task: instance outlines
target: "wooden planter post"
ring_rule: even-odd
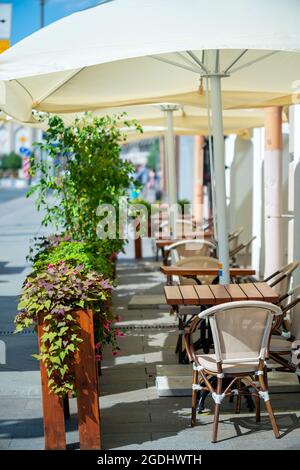
[[[63,399],[52,393],[50,391],[48,387],[48,377],[46,369],[43,362],[40,360],[41,385],[42,387],[42,399],[44,423],[45,450],[62,450],[66,449],[66,442],[65,425],[64,412]],[[43,326],[43,316],[39,314],[38,333],[39,347],[41,344],[41,337],[44,333]]]
[[[79,333],[79,337],[83,340],[80,344],[79,349],[75,357],[74,371],[75,379],[75,386],[77,399],[79,436],[80,446],[80,450],[101,450],[100,427],[99,392],[97,369],[95,359],[93,312],[92,310],[76,310],[75,314],[80,327]],[[66,449],[65,417],[64,416],[64,401],[48,389],[48,378],[46,368],[41,360],[40,365],[42,388],[45,446],[45,450],[62,450]],[[39,315],[38,331],[39,345],[41,345],[41,337],[43,334],[43,316]]]
[[[94,329],[93,324],[93,314],[92,310],[79,310],[76,312],[80,328],[80,336],[83,341],[80,343],[79,350],[76,356],[75,375],[75,383],[77,394],[78,416],[79,437],[81,450],[96,450],[101,449],[100,434],[100,419],[99,400],[98,377],[95,359]]]

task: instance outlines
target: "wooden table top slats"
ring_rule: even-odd
[[[199,298],[197,293],[193,287],[194,286],[189,286],[182,285],[178,286],[182,296],[184,303],[183,301],[184,304],[193,305],[198,305],[199,303]]]
[[[209,286],[210,285],[196,285],[192,286],[196,292],[203,305],[214,305],[216,302],[215,296],[214,295]]]
[[[278,294],[271,288],[269,284],[262,282],[258,282],[260,283],[255,283],[255,286],[258,290],[263,296],[265,301],[267,302],[271,302],[272,303],[277,301],[278,299]]]
[[[211,285],[209,286],[215,298],[215,303],[218,304],[222,303],[229,302],[231,301],[231,297],[227,290],[226,290],[225,286],[218,284],[215,285]]]
[[[229,294],[230,294],[231,298],[235,300],[236,301],[243,301],[248,299],[247,295],[244,292],[240,287],[239,284],[228,284],[224,286]]]
[[[183,298],[178,286],[165,286],[164,288],[165,294],[167,301],[168,304],[175,305],[183,305],[184,303]]]
[[[166,286],[164,287],[167,303],[173,305],[215,305],[232,301],[253,300],[257,300],[275,303],[278,301],[278,296],[274,290],[267,284],[262,282],[256,283],[229,284],[224,286],[219,284],[213,285],[202,285],[180,286]]]
[[[220,273],[218,268],[202,268],[174,266],[161,266],[160,269],[162,273],[169,276],[174,275],[186,277],[184,276],[196,276],[207,275],[216,276]],[[230,268],[229,272],[231,277],[248,276],[255,275],[255,270],[248,268]]]
[[[239,285],[243,292],[247,295],[248,299],[259,301],[264,300],[264,298],[260,291],[256,288],[254,284],[250,283],[240,283]]]

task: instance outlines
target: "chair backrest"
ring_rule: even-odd
[[[299,261],[296,261],[289,263],[286,265],[279,269],[278,273],[271,278],[269,282],[270,284],[279,296],[285,295],[289,290],[290,289],[291,281],[292,274],[297,267],[299,266]]]
[[[177,238],[182,238],[187,235],[192,233],[194,229],[195,225],[193,221],[184,219],[177,219],[175,223],[176,237]],[[172,228],[170,225],[170,221],[168,220],[164,222],[160,225],[160,226],[162,233],[169,234],[173,235],[172,234]]]
[[[205,256],[196,256],[192,257],[184,258],[174,264],[179,267],[202,268],[219,268],[220,264],[218,259]],[[205,275],[197,276],[197,279],[203,284],[211,284],[214,280],[216,276]],[[180,276],[179,278],[180,284],[186,285],[195,284],[196,282],[195,280],[186,278]]]
[[[289,312],[288,316],[288,320],[290,328],[291,335],[296,339],[300,340],[300,300]],[[300,298],[300,284],[293,289],[293,292],[291,298],[292,302],[296,300],[298,298]]]
[[[210,242],[205,240],[199,239],[191,240],[184,240],[176,242],[169,246],[168,250],[172,253],[174,262],[172,263],[179,261],[180,259],[197,256],[209,256],[216,247]]]
[[[199,314],[200,318],[208,317],[210,322],[214,342],[216,358],[217,362],[229,363],[252,362],[259,362],[260,359],[264,360],[267,352],[273,317],[282,314],[281,308],[270,303],[258,301],[241,301],[239,302],[230,302],[213,307],[204,311]]]
[[[240,234],[243,232],[243,228],[240,228],[229,234],[228,239],[230,252],[231,251],[238,247],[238,242]]]

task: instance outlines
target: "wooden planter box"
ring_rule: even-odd
[[[97,369],[95,359],[94,329],[93,320],[93,314],[92,310],[76,310],[75,315],[77,316],[80,327],[79,335],[83,341],[80,344],[80,348],[76,355],[74,370],[77,401],[79,438],[81,450],[101,450],[100,425],[99,393]],[[56,395],[50,392],[48,386],[48,377],[44,364],[40,360],[40,366],[42,389],[45,447],[46,450],[62,450],[66,449],[66,440],[64,407],[64,400]],[[39,317],[38,331],[39,345],[43,330],[43,315]]]
[[[142,250],[142,240],[140,237],[134,240],[135,252],[135,259],[140,259],[143,257]],[[147,236],[150,237],[151,237],[151,219],[149,216],[148,225],[148,232]]]

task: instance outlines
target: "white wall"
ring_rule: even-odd
[[[247,241],[252,235],[252,205],[253,183],[253,145],[252,140],[247,139],[237,136],[234,143],[234,157],[231,164],[230,179],[230,231],[233,231],[243,226],[243,231],[241,235],[241,241]]]

